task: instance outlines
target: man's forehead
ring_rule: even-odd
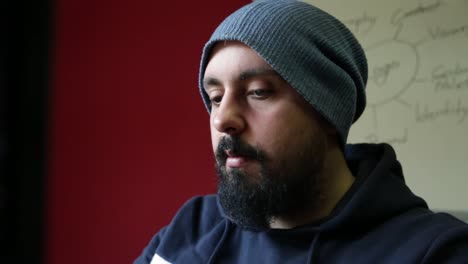
[[[219,41],[213,44],[209,58],[209,60],[210,60],[214,53],[219,50],[229,46],[239,46],[244,47],[248,49],[253,50],[252,48],[251,48],[247,45],[239,41],[233,40],[222,40],[224,41]]]

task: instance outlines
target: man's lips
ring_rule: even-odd
[[[244,157],[240,156],[234,156],[232,157],[228,157],[226,160],[226,167],[235,168],[239,168],[245,166],[245,165],[248,161],[249,160]]]
[[[234,153],[230,150],[226,150],[225,152],[227,157],[226,158],[226,167],[235,168],[239,168],[245,166],[246,164],[250,159],[248,157],[240,155]]]

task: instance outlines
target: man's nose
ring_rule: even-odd
[[[242,106],[240,102],[233,96],[229,95],[225,95],[222,100],[220,104],[216,110],[212,111],[213,119],[213,125],[219,132],[224,133],[231,135],[236,135],[241,133],[245,129],[246,123],[243,114]]]

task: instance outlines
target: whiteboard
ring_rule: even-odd
[[[427,1],[417,0],[345,0],[308,0],[308,2],[332,14],[343,22],[356,36],[361,43],[367,54],[369,66],[369,78],[367,88],[368,104],[363,116],[355,123],[350,132],[349,142],[386,142],[394,146],[398,158],[402,164],[407,183],[414,192],[425,199],[431,208],[438,210],[468,211],[468,0]]]

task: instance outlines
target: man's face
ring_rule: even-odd
[[[327,150],[327,138],[318,115],[306,101],[253,50],[239,42],[221,42],[215,46],[205,72],[204,87],[211,101],[211,111],[210,122],[212,142],[219,178],[218,196],[225,212],[233,221],[241,225],[256,228],[267,228],[276,217],[291,216],[312,210],[319,206],[321,195],[322,173],[325,154]]]

